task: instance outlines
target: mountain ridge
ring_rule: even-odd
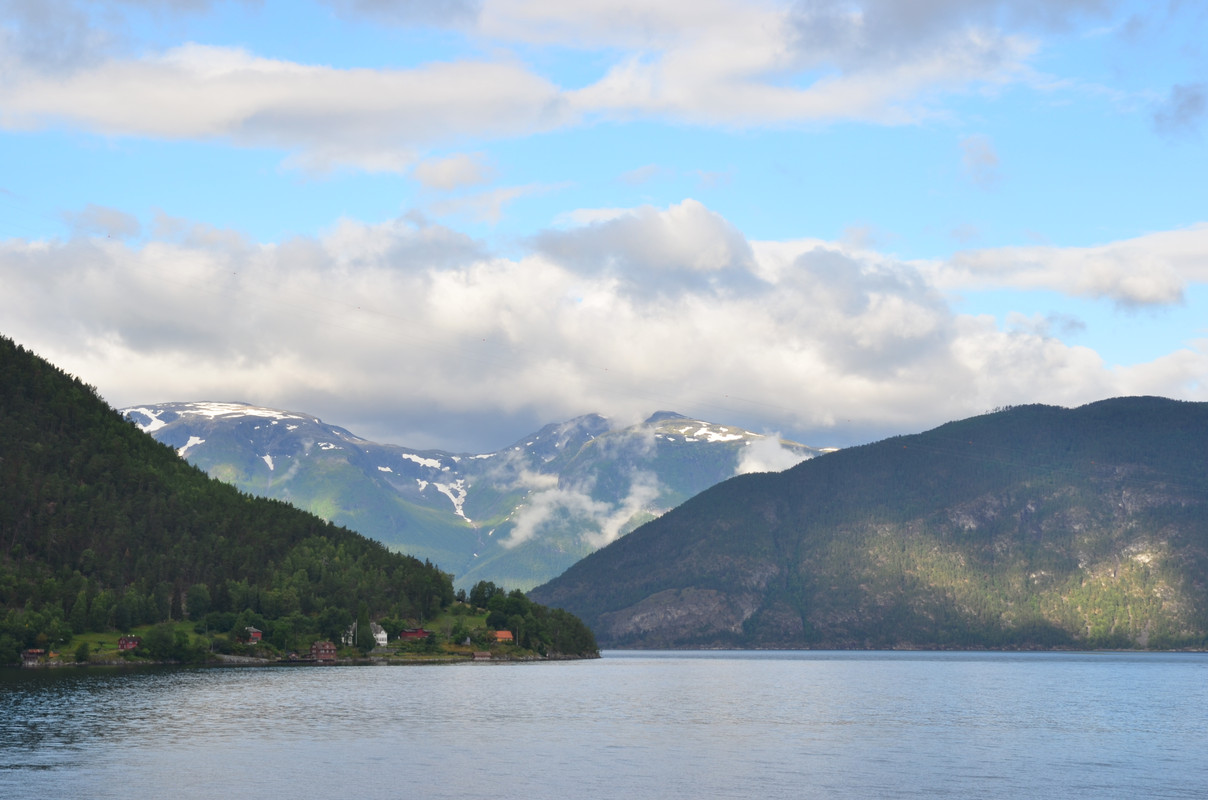
[[[1208,486],[1203,453],[1208,452],[1208,405],[1154,398],[1118,398],[1071,409],[1037,405],[1016,407],[826,455],[777,474],[740,476],[719,484],[571,567],[563,575],[529,592],[536,601],[565,608],[589,622],[604,647],[771,647],[804,648],[987,647],[1202,647],[1208,640]]]
[[[638,426],[616,427],[597,413],[547,425],[497,452],[472,454],[375,443],[305,413],[235,403],[177,402],[133,406],[120,410],[127,418],[210,474],[251,493],[285,500],[403,551],[448,566],[463,589],[480,580],[526,589],[558,574],[577,559],[744,468],[783,467],[824,450],[660,410]]]

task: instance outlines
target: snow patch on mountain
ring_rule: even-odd
[[[260,457],[266,464],[271,471],[275,469],[273,459],[271,455],[267,454]]]
[[[435,488],[449,498],[453,504],[455,513],[467,522],[471,522],[464,512],[463,506],[467,495],[464,479],[459,479],[452,484],[448,484],[434,483]]]
[[[301,415],[277,410],[237,403],[211,402],[199,402],[186,404],[175,410],[182,415],[187,414],[212,418],[239,416],[253,417],[270,420],[295,420],[308,418]]]
[[[414,462],[420,465],[435,469],[441,469],[442,465],[440,461],[436,459],[427,458],[405,452],[401,457]]]
[[[136,408],[123,408],[122,415],[127,418],[136,413],[147,418],[147,422],[140,422],[136,418],[133,424],[137,424],[140,430],[147,434],[151,434],[167,425],[160,417],[164,414],[163,410],[156,411],[155,408],[140,407]]]
[[[187,452],[193,447],[204,443],[206,440],[194,435],[189,437],[189,439],[186,444],[177,450],[177,454],[182,457],[185,457]]]
[[[693,437],[703,438],[706,441],[711,443],[737,441],[744,439],[744,435],[740,433],[730,433],[728,428],[722,428],[719,430],[715,430],[707,426],[703,426],[694,432]]]

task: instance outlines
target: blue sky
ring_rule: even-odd
[[[309,412],[378,440],[462,450],[496,449],[544,423],[596,411],[627,421],[663,408],[789,436],[813,445],[842,445],[915,430],[1003,405],[1033,402],[1073,405],[1127,393],[1208,400],[1208,158],[1208,8],[1187,2],[881,0],[772,2],[591,0],[571,6],[542,0],[227,2],[200,0],[0,0],[0,331],[94,384],[114,406],[172,400],[239,400]]]

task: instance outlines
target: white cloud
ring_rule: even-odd
[[[630,482],[625,497],[616,504],[592,498],[590,485],[555,488],[534,493],[517,512],[514,528],[502,544],[509,548],[541,536],[551,530],[574,530],[591,549],[602,548],[626,533],[636,517],[648,508],[658,498],[660,486],[656,476],[648,471],[636,470],[629,476]]]
[[[1201,223],[1187,228],[1150,234],[1093,247],[1065,248],[1050,246],[1013,247],[963,252],[945,263],[926,267],[938,287],[950,289],[1008,287],[1027,289],[1049,289],[1075,296],[1110,299],[1123,306],[1158,306],[1181,303],[1187,284],[1208,282],[1208,224]]]
[[[750,441],[741,454],[736,474],[745,474],[761,472],[779,472],[797,465],[810,457],[782,445],[779,434],[774,434]]]
[[[468,135],[499,136],[548,130],[573,120],[556,87],[518,65],[504,62],[457,62],[432,64],[410,69],[337,69],[262,58],[238,49],[189,44],[150,58],[131,60],[112,59],[65,76],[52,76],[30,70],[14,70],[0,85],[0,126],[22,129],[67,124],[109,135],[230,141],[239,145],[280,148],[296,153],[290,163],[320,172],[347,165],[370,171],[403,171],[415,162],[420,149]]]
[[[750,247],[742,233],[722,217],[695,200],[688,199],[665,210],[644,207],[619,213],[592,213],[578,217],[591,219],[590,224],[578,228],[548,232],[537,239],[539,250],[563,263],[575,265],[588,272],[610,271],[624,273],[635,269],[690,273],[746,273],[752,259]]]
[[[234,399],[314,413],[379,440],[414,443],[402,434],[456,419],[439,445],[479,452],[499,447],[501,419],[524,427],[594,411],[634,419],[661,407],[746,428],[820,432],[832,427],[910,430],[1018,402],[1078,403],[1129,392],[1208,400],[1208,350],[1193,342],[1147,364],[1111,369],[1095,351],[1056,339],[1068,321],[998,326],[993,319],[958,315],[942,291],[967,286],[1038,286],[1132,302],[1178,298],[1178,287],[1208,281],[1208,227],[1172,231],[1087,250],[1043,248],[980,251],[948,264],[914,264],[818,241],[749,243],[730,223],[694,201],[663,209],[643,208],[609,222],[536,237],[533,252],[514,258],[494,257],[468,237],[412,216],[376,226],[345,220],[323,236],[262,245],[231,232],[161,218],[146,243],[80,236],[66,241],[0,241],[0,316],[3,332],[100,388],[118,406],[166,400]]]
[[[13,130],[68,126],[104,135],[224,141],[240,146],[287,150],[286,165],[319,173],[346,167],[373,172],[404,172],[414,167],[418,179],[437,187],[474,182],[466,164],[425,161],[425,153],[439,145],[548,131],[596,119],[669,118],[700,124],[737,127],[853,120],[896,125],[933,116],[944,93],[1020,80],[1038,43],[1020,32],[1045,31],[1111,4],[1090,0],[1063,3],[949,2],[899,3],[886,0],[785,2],[592,0],[571,5],[543,0],[452,0],[436,4],[402,0],[323,0],[341,15],[400,25],[450,25],[493,57],[485,61],[456,60],[404,67],[337,68],[272,59],[235,48],[189,42],[161,51],[128,43],[124,15],[136,7],[160,15],[209,10],[209,0],[126,0],[97,4],[57,0],[49,5],[11,0],[0,4],[0,50],[8,53],[0,89],[0,126]],[[577,87],[561,86],[506,54],[513,49],[535,46],[601,53],[601,74]],[[1172,96],[1170,120],[1194,118],[1196,94]]]

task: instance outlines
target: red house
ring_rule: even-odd
[[[499,643],[510,644],[514,644],[514,637],[511,631],[505,630],[501,631],[494,631],[494,639]]]
[[[141,643],[141,637],[130,635],[124,635],[119,638],[118,643],[118,651],[127,651],[136,649]]]
[[[331,641],[317,641],[311,644],[311,656],[317,662],[336,662],[336,647]]]
[[[425,639],[431,634],[421,627],[419,628],[403,630],[399,635],[399,639],[406,641],[411,640],[418,640]]]
[[[247,642],[250,644],[256,644],[260,643],[262,636],[262,631],[251,626],[246,627],[247,637]]]

